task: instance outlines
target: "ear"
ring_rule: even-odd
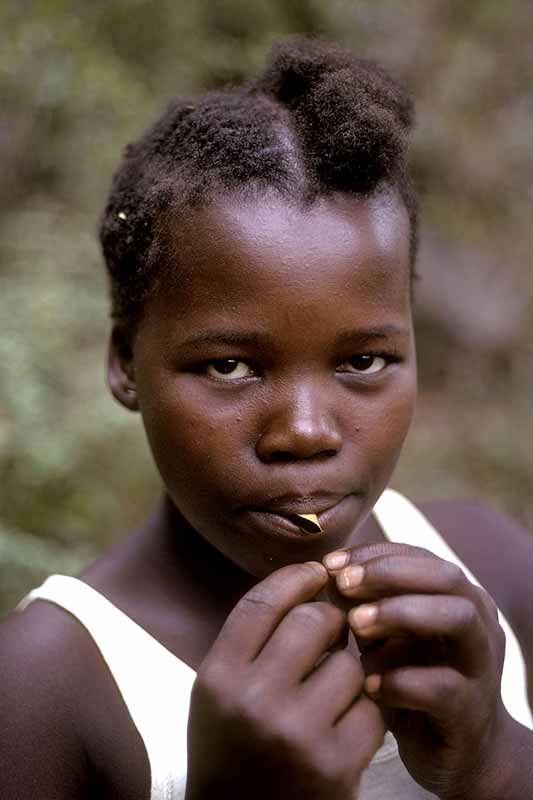
[[[119,403],[130,411],[139,411],[133,355],[133,334],[124,324],[115,324],[110,335],[108,354],[107,373],[107,381],[112,394]]]

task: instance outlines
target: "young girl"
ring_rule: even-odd
[[[411,279],[417,240],[417,210],[405,160],[413,107],[404,93],[380,68],[332,45],[296,38],[277,46],[265,73],[245,87],[175,101],[139,141],[127,148],[103,216],[100,235],[111,284],[113,320],[108,369],[111,393],[127,409],[140,412],[165,491],[149,518],[117,547],[75,578],[53,576],[25,599],[3,625],[0,675],[2,797],[6,800],[94,798],[222,798],[413,799],[523,800],[533,796],[533,737],[525,677],[533,681],[533,541],[516,525],[475,503],[441,503],[419,510],[387,487],[411,420],[417,387],[411,308]]]

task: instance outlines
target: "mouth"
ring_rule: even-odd
[[[354,500],[353,495],[328,496],[286,497],[270,501],[265,504],[248,508],[248,515],[253,522],[260,525],[265,531],[298,539],[307,538],[321,538],[337,530],[344,518],[350,510],[350,499]]]
[[[315,534],[323,533],[323,529],[318,520],[317,514],[314,513],[310,514],[296,514],[294,521],[304,532]]]

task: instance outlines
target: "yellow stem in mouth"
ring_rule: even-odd
[[[319,522],[316,514],[296,514],[295,516],[301,524],[301,528],[306,531],[312,533],[319,533],[324,532]]]

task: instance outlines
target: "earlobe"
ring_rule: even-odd
[[[121,405],[131,411],[138,411],[139,408],[131,342],[131,336],[123,326],[114,326],[109,341],[107,369],[107,381],[112,394]]]

